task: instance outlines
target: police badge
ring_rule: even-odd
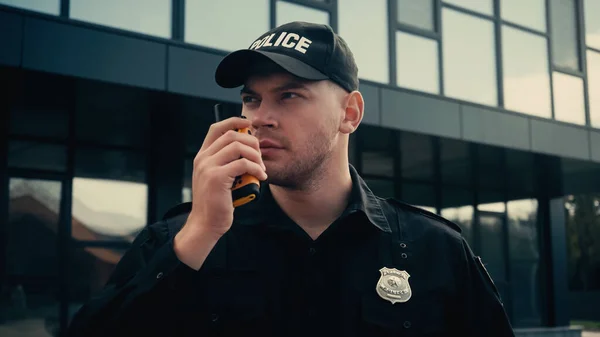
[[[401,271],[394,268],[388,268],[384,267],[379,270],[381,275],[376,287],[377,294],[383,299],[387,300],[394,304],[398,302],[401,303],[407,302],[411,298],[412,292],[408,280],[410,276],[406,271]]]

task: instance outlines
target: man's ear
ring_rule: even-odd
[[[341,123],[340,128],[340,132],[348,134],[353,133],[358,127],[362,120],[364,112],[364,102],[362,94],[358,91],[353,91],[346,96],[344,107],[344,117]]]

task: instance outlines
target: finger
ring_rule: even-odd
[[[252,125],[250,120],[237,117],[232,117],[216,123],[211,125],[201,147],[201,151],[209,146],[225,133],[230,130],[245,128],[248,128]]]
[[[257,138],[248,134],[242,133],[237,132],[233,130],[229,130],[210,145],[203,153],[207,156],[211,156],[215,154],[229,144],[237,141],[253,148],[260,153],[260,147],[259,142]]]
[[[223,171],[231,178],[233,179],[238,176],[245,174],[250,174],[258,179],[263,181],[267,179],[267,175],[265,171],[256,163],[245,158],[242,158],[231,162],[223,166],[222,167]]]
[[[220,151],[210,158],[211,164],[217,166],[222,166],[227,164],[233,161],[241,159],[239,157],[245,158],[260,165],[264,170],[266,169],[262,161],[261,154],[255,149],[249,146],[236,141],[227,145]]]

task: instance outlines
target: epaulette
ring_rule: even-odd
[[[404,209],[421,214],[422,215],[430,218],[438,222],[440,222],[458,232],[458,233],[462,233],[461,227],[455,223],[444,218],[436,214],[423,209],[406,203],[393,198],[387,198],[386,201],[390,201],[396,205]]]
[[[186,203],[181,203],[175,206],[167,211],[162,218],[162,220],[165,220],[176,217],[176,216],[191,212],[192,206],[192,202],[184,202]]]

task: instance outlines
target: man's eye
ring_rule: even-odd
[[[241,98],[244,103],[250,103],[255,102],[258,100],[255,97],[251,96],[245,96]]]
[[[299,97],[299,95],[295,93],[291,92],[284,92],[282,95],[282,99],[286,99],[291,98]]]

